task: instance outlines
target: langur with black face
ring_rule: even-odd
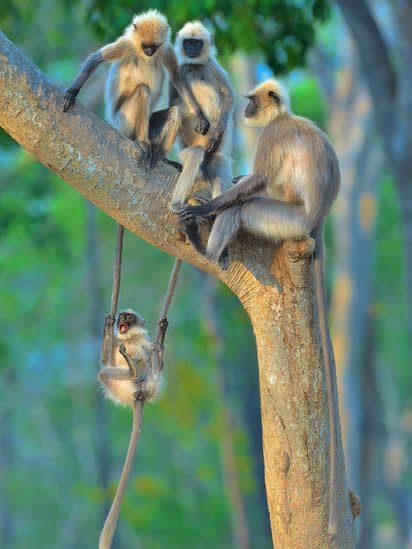
[[[172,93],[172,102],[180,107],[182,114],[182,122],[179,135],[183,149],[180,154],[183,168],[175,187],[170,207],[171,211],[178,212],[189,197],[195,180],[201,170],[203,177],[210,183],[213,198],[230,186],[232,177],[231,170],[231,152],[233,124],[234,93],[228,75],[216,60],[216,55],[211,34],[201,22],[194,21],[185,24],[177,35],[175,48],[179,63],[179,73],[184,92],[179,96]],[[198,118],[206,118],[210,123],[201,134],[195,129]]]
[[[170,28],[165,17],[156,10],[150,10],[134,17],[131,24],[125,29],[124,34],[114,42],[107,45],[89,56],[82,66],[79,74],[66,91],[63,104],[63,111],[68,111],[74,103],[81,88],[100,63],[111,62],[105,90],[106,114],[108,120],[119,132],[133,140],[137,139],[145,154],[145,160],[150,168],[155,162],[169,152],[175,140],[181,122],[179,109],[174,107],[154,112],[155,107],[162,93],[165,81],[166,69],[178,93],[182,93],[177,60],[170,42]],[[208,121],[201,119],[198,123],[197,131],[203,131]]]
[[[131,407],[133,411],[133,425],[126,457],[117,490],[111,507],[101,532],[99,540],[99,549],[110,549],[133,460],[140,432],[143,406],[146,401],[153,401],[158,394],[161,386],[161,371],[163,367],[163,347],[164,337],[167,326],[167,320],[163,319],[159,324],[161,336],[157,345],[152,343],[145,328],[145,321],[130,308],[119,313],[116,324],[113,316],[106,317],[103,338],[101,358],[101,367],[98,377],[105,395],[118,404]]]
[[[308,119],[290,114],[288,95],[275,79],[271,79],[259,85],[247,96],[249,101],[245,111],[246,122],[250,125],[264,127],[258,141],[252,174],[244,177],[232,188],[204,205],[186,207],[181,213],[183,223],[193,227],[196,217],[216,216],[207,244],[206,255],[213,261],[219,262],[222,268],[227,268],[227,246],[234,240],[240,229],[277,243],[287,239],[300,240],[313,236],[316,241],[314,263],[317,303],[323,355],[327,380],[330,427],[330,492],[329,533],[335,535],[337,528],[337,465],[338,417],[334,361],[326,315],[326,302],[324,286],[323,227],[325,219],[337,194],[340,183],[340,171],[335,151],[327,136]]]

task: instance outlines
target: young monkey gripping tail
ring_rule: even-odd
[[[101,362],[102,366],[98,377],[106,396],[118,404],[131,407],[133,412],[133,422],[128,449],[116,494],[100,535],[99,544],[99,549],[110,549],[133,460],[140,433],[143,406],[146,401],[153,401],[158,394],[161,386],[161,371],[163,367],[163,343],[168,321],[164,318],[159,325],[161,334],[158,345],[152,343],[145,328],[145,321],[130,308],[119,313],[115,326],[115,319],[110,315],[106,317],[103,338]]]

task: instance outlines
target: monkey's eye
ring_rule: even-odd
[[[278,104],[280,104],[280,97],[272,90],[268,92],[268,96],[272,98]]]
[[[132,322],[134,318],[133,315],[129,314],[130,315],[127,315],[126,319],[128,322]]]

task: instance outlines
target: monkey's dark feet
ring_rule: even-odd
[[[74,105],[78,92],[68,89],[65,92],[63,100],[63,111],[66,112]]]
[[[126,351],[126,347],[124,343],[123,343],[119,345],[119,351],[123,356],[127,354]]]
[[[194,247],[200,254],[205,255],[205,248],[200,237],[198,224],[195,217],[184,220],[181,219],[181,224],[183,228],[188,239]]]
[[[212,155],[216,152],[220,145],[222,140],[223,135],[223,131],[220,130],[216,130],[210,138],[208,146],[206,151],[206,155],[208,156]]]
[[[163,332],[165,332],[167,329],[169,322],[168,324],[168,320],[166,317],[162,317],[164,318],[159,319],[158,323],[159,329]]]
[[[228,270],[230,263],[229,252],[227,246],[223,251],[219,258],[218,263],[220,268],[224,271]]]

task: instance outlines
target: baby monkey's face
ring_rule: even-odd
[[[119,334],[124,335],[128,334],[131,329],[135,327],[143,326],[145,322],[144,320],[131,310],[126,310],[128,311],[123,311],[119,313],[117,321],[117,329]]]

